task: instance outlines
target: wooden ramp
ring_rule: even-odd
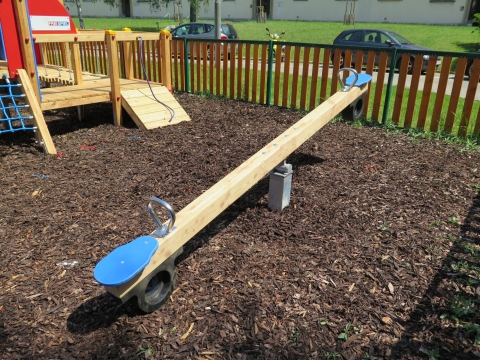
[[[161,85],[151,83],[152,89],[149,88],[147,82],[143,83],[148,86],[131,90],[121,90],[122,100],[122,105],[137,125],[140,128],[148,130],[175,124],[185,121],[191,121],[190,117],[180,105],[167,88]],[[159,101],[169,106],[175,113],[173,119],[170,121],[172,114],[170,110]]]

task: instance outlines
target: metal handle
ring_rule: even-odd
[[[347,92],[354,86],[358,79],[358,73],[355,69],[351,68],[341,68],[337,76],[342,86],[341,90],[339,90],[343,92]],[[340,75],[345,71],[352,72],[355,76],[355,78],[352,84],[348,86],[344,83]]]
[[[152,218],[158,227],[163,233],[165,235],[171,232],[176,219],[175,213],[171,205],[165,201],[155,197],[151,197],[147,208]],[[168,224],[162,224],[152,206],[152,202],[155,202],[163,206],[167,211],[170,219]]]

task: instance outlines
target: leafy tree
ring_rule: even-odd
[[[209,0],[193,0],[189,0],[190,6],[190,22],[195,22],[198,16],[200,8],[200,2],[203,1],[205,7],[209,6]],[[170,2],[174,2],[177,0],[150,0],[150,10],[155,12],[160,10],[164,6],[166,7]],[[82,0],[74,0],[77,10],[80,26],[81,29],[85,28],[81,6]],[[113,7],[118,7],[120,4],[120,0],[102,0],[106,3]],[[101,0],[90,0],[94,3]]]

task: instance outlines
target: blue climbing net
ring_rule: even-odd
[[[18,93],[14,89],[23,86],[20,84],[12,84],[6,76],[3,76],[4,84],[0,81],[0,134],[4,133],[28,130],[35,130],[35,126],[27,126],[25,122],[27,120],[32,120],[34,116],[28,115],[23,115],[22,112],[26,113],[24,109],[30,108],[28,104],[19,104],[18,101],[26,96],[24,94]]]

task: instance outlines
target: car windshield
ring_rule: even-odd
[[[401,35],[397,33],[393,32],[389,32],[389,35],[395,39],[398,43],[405,45],[411,45],[414,44]]]

